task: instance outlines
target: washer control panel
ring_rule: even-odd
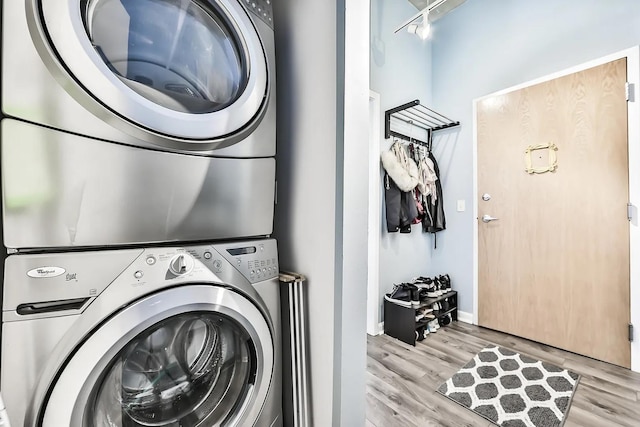
[[[166,279],[184,278],[199,274],[207,270],[222,278],[228,270],[234,269],[244,276],[251,284],[279,277],[277,246],[275,239],[266,239],[261,240],[226,243],[221,243],[209,246],[199,246],[146,248],[144,255],[131,271],[132,276],[136,283],[144,283],[155,278],[159,274]]]
[[[256,242],[238,243],[232,245],[216,246],[216,250],[252,283],[279,277],[279,273],[278,266],[276,240],[270,239]]]
[[[183,253],[184,254],[179,254],[173,257],[169,264],[169,270],[177,276],[187,274],[193,270],[194,264],[194,260],[189,254]]]
[[[273,28],[273,23],[272,0],[240,0],[243,1],[247,9],[252,12],[265,22],[269,27]]]

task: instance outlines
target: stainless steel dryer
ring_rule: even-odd
[[[271,0],[2,0],[2,169],[5,246],[12,248],[52,248],[234,238],[271,235],[275,180],[275,60]]]
[[[169,426],[282,426],[281,395],[280,316],[277,254],[275,240],[261,240],[242,243],[51,254],[10,255],[5,262],[1,371],[3,395],[11,422],[15,425],[51,427],[68,426],[100,427]]]

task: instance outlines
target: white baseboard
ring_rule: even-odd
[[[369,331],[367,331],[367,334],[371,336],[373,336],[382,335],[384,332],[384,322],[380,322],[377,327],[373,334]]]
[[[471,313],[460,311],[458,311],[458,321],[465,322],[463,323],[473,324],[473,314]]]

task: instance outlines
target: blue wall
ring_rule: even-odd
[[[381,112],[415,99],[427,104],[431,102],[431,73],[430,44],[404,31],[394,34],[396,28],[418,11],[408,1],[388,0],[371,0],[370,89],[380,94],[381,102]],[[410,280],[415,276],[428,274],[432,248],[432,237],[421,232],[420,225],[414,225],[411,234],[387,233],[384,210],[382,204],[379,277],[381,302],[384,294],[391,291],[393,284]],[[386,150],[391,146],[391,140],[382,140],[381,149]],[[385,202],[381,187],[381,202]],[[380,124],[384,126],[383,119]]]
[[[433,253],[432,262],[440,270],[451,272],[454,287],[460,292],[460,309],[468,313],[473,310],[473,189],[473,127],[472,102],[476,98],[608,55],[640,44],[640,0],[539,0],[469,0],[435,24],[432,39],[432,87],[433,105],[462,123],[459,130],[440,136],[434,152],[445,172],[443,179],[448,226],[448,230],[438,235],[438,250]],[[456,199],[466,200],[467,211],[459,213],[455,212]]]

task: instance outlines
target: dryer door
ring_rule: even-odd
[[[74,350],[64,364],[51,379],[45,399],[37,403],[31,419],[24,425],[47,426],[119,427],[148,426],[216,426],[221,425],[252,426],[261,412],[270,385],[274,364],[273,342],[268,324],[259,309],[246,298],[228,289],[209,285],[191,285],[171,289],[155,294],[125,308],[107,321]]]
[[[65,88],[82,104],[106,121],[133,135],[150,137],[154,134],[159,137],[150,141],[160,144],[168,139],[207,143],[256,126],[266,105],[268,93],[268,72],[264,49],[252,19],[238,0],[30,0],[33,6],[32,33],[35,28],[40,35],[34,37],[49,68],[59,79],[66,80]],[[69,73],[77,84],[72,88],[69,84]]]

